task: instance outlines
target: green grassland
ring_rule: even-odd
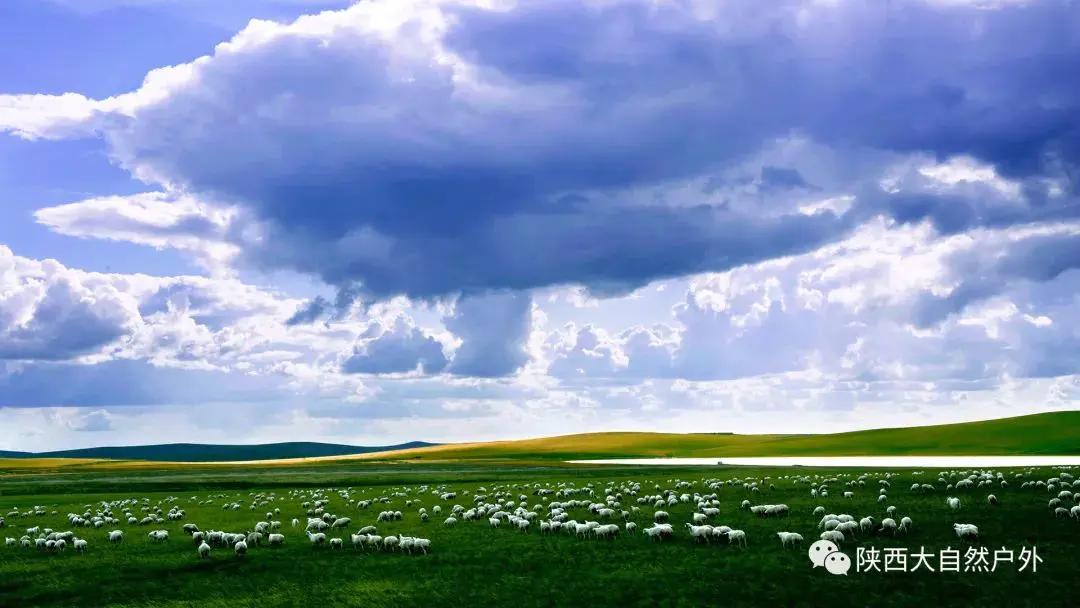
[[[378,463],[342,462],[291,467],[141,468],[109,471],[25,469],[0,475],[0,513],[42,505],[50,515],[7,518],[0,537],[18,537],[30,526],[71,529],[64,516],[104,500],[148,497],[153,505],[171,495],[186,511],[185,519],[146,526],[121,525],[73,530],[91,543],[87,553],[48,554],[39,550],[0,546],[0,607],[182,606],[509,606],[524,607],[870,606],[961,605],[1063,606],[1071,603],[1079,569],[1080,521],[1055,518],[1046,503],[1055,491],[1022,489],[1010,470],[1002,470],[1011,485],[947,492],[943,486],[928,494],[911,493],[910,483],[935,483],[937,473],[894,470],[887,502],[877,503],[879,471],[719,467],[616,467],[417,463],[404,466]],[[695,510],[693,503],[667,507],[677,537],[659,544],[627,533],[611,541],[488,528],[486,517],[448,529],[442,522],[454,503],[468,508],[480,486],[528,495],[528,505],[547,504],[533,489],[594,484],[596,496],[572,496],[602,502],[607,483],[640,482],[642,495],[673,488],[678,479],[695,483],[687,492],[718,493],[721,515],[714,521],[747,531],[747,549],[718,544],[695,544],[682,527]],[[909,536],[863,536],[841,547],[853,559],[858,547],[906,547],[911,551],[961,547],[950,526],[957,521],[976,524],[988,549],[1035,547],[1043,560],[1034,574],[1007,567],[994,572],[854,572],[839,577],[811,567],[805,549],[820,534],[812,510],[820,504],[829,512],[882,518],[888,504],[916,522]],[[403,520],[378,524],[380,535],[402,533],[432,539],[432,552],[427,556],[312,548],[300,530],[289,527],[291,518],[307,519],[300,499],[287,497],[290,489],[353,488],[351,504],[328,490],[329,511],[354,521],[341,537],[375,521],[378,510],[401,510]],[[284,547],[254,547],[243,560],[220,548],[203,561],[180,527],[192,521],[205,530],[248,531],[276,505],[286,538]],[[792,509],[790,517],[762,519],[739,508],[744,497],[757,504],[785,503]],[[829,498],[812,498],[807,484],[794,483],[793,476],[835,477]],[[763,491],[753,494],[739,484],[708,490],[705,479],[761,480]],[[783,549],[777,531],[800,532],[806,539],[802,549]],[[253,492],[273,492],[280,498],[268,507],[248,509]],[[449,502],[418,489],[422,483],[459,492]],[[842,498],[846,480],[868,474],[851,499]],[[149,529],[169,529],[170,542],[156,545],[146,537]],[[416,513],[421,505],[430,511],[440,503],[444,513],[424,524]],[[644,505],[631,519],[643,527],[652,520],[653,505]],[[125,542],[115,547],[104,540],[113,527],[125,530]],[[945,507],[946,495],[959,495],[964,507],[955,515]],[[383,496],[392,501],[360,510],[354,501]],[[1029,479],[1046,479],[1058,472],[1047,468],[1024,474]],[[408,507],[396,493],[407,487],[419,503]],[[598,518],[583,508],[568,511],[578,521]],[[221,510],[225,499],[242,503],[240,511]],[[1001,499],[996,508],[985,501],[990,490]],[[623,496],[623,509],[637,503],[632,496]],[[196,502],[219,494],[211,506]]]

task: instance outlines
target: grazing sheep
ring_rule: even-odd
[[[821,533],[820,538],[822,540],[830,541],[834,543],[838,546],[845,540],[843,533],[835,530],[828,530]]]
[[[633,522],[625,522],[625,529],[628,534],[633,534],[637,528],[637,524]],[[1075,509],[1080,510],[1080,507],[1076,507]]]
[[[902,531],[906,534],[911,526],[912,525],[912,521],[910,517],[905,516],[901,520],[897,531]]]
[[[456,525],[458,520],[453,517],[449,517],[445,519],[444,524],[447,527],[452,527]]]
[[[781,541],[783,547],[799,545],[803,542],[803,538],[799,533],[785,532],[778,532],[777,534]]]
[[[670,538],[673,534],[673,530],[670,524],[654,524],[653,526],[643,529],[643,531],[650,539],[654,539],[661,542],[665,537]]]
[[[234,552],[237,558],[241,558],[245,556],[248,550],[248,546],[245,541],[242,540],[237,542],[234,546]]]
[[[123,538],[123,532],[120,530],[115,530],[110,532],[108,536],[108,540],[113,543],[118,543],[122,542]]]
[[[739,544],[745,548],[747,545],[746,533],[742,530],[729,530],[727,534],[729,544]]]
[[[197,549],[200,559],[208,557],[211,551],[211,546],[204,541],[199,545]]]
[[[956,534],[962,540],[978,540],[979,534],[977,526],[970,524],[965,524],[955,523],[953,527]]]
[[[272,546],[283,545],[285,537],[281,534],[277,533],[273,533],[268,536],[268,544]]]
[[[88,547],[87,541],[83,539],[75,539],[73,542],[73,547],[75,551],[81,553],[86,551]]]
[[[329,540],[329,545],[331,550],[339,550],[343,549],[343,539],[335,537]]]
[[[659,510],[654,513],[654,521],[659,523],[663,523],[669,519],[669,514],[665,511]]]
[[[320,545],[326,542],[327,538],[325,534],[320,532],[316,533],[308,532],[308,537],[313,547]]]
[[[999,503],[997,498],[994,494],[990,494],[987,496],[987,500],[988,504],[993,505],[998,505]]]
[[[947,506],[954,511],[960,509],[960,502],[958,498],[954,497],[949,497],[946,502]]]
[[[847,522],[841,522],[836,526],[835,530],[844,534],[850,533],[854,536],[854,532],[859,528],[859,523],[852,521]]]
[[[685,525],[696,542],[698,539],[705,539],[706,542],[709,542],[709,538],[712,534],[712,526],[698,526],[687,523]]]

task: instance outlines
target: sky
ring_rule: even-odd
[[[404,0],[6,0],[0,4],[0,449],[40,451],[104,445],[318,441],[364,445],[511,439],[593,431],[814,433],[944,423],[1077,408],[1080,389],[1080,3],[1064,0]]]

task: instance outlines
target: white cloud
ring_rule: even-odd
[[[0,130],[28,140],[102,139],[116,163],[151,186],[142,195],[98,197],[37,210],[34,219],[57,234],[178,250],[203,264],[207,278],[89,273],[59,262],[26,259],[0,249],[0,418],[60,444],[94,428],[93,440],[118,442],[163,423],[202,441],[223,441],[239,423],[248,441],[308,435],[364,442],[498,438],[598,429],[822,430],[1018,413],[1075,404],[1080,368],[1080,202],[1069,176],[1080,159],[1080,89],[1062,76],[1079,70],[1080,42],[1063,3],[910,3],[889,19],[856,3],[576,1],[490,3],[412,0],[366,2],[285,23],[256,20],[205,57],[150,72],[140,88],[105,100],[69,95],[0,95]],[[308,300],[243,282],[240,275],[281,270],[317,278],[338,295]],[[21,431],[5,431],[0,447],[27,445]]]

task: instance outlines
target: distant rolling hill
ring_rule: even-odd
[[[286,443],[255,445],[211,445],[189,444],[95,448],[38,453],[0,452],[7,468],[73,465],[110,468],[122,460],[133,466],[163,462],[194,463],[261,461],[264,465],[319,461],[388,462],[525,462],[628,458],[684,457],[711,458],[807,456],[959,456],[1080,455],[1080,411],[1065,411],[975,422],[928,426],[879,429],[838,433],[795,435],[764,434],[612,432],[579,434],[524,440],[443,444],[413,442],[392,446],[368,447],[315,443]],[[40,460],[50,458],[69,459],[60,461]]]
[[[544,460],[574,460],[649,457],[772,457],[797,456],[996,456],[1019,455],[1080,455],[1080,411],[1063,411],[984,421],[928,426],[879,429],[827,434],[801,435],[748,435],[697,433],[691,434],[632,432],[591,433],[523,440],[441,445],[357,456],[363,460],[447,461]]]
[[[211,462],[289,459],[337,456],[352,454],[366,454],[385,451],[395,451],[438,446],[433,443],[415,441],[391,446],[357,446],[311,442],[294,442],[248,445],[218,445],[185,443],[153,445],[102,447],[33,453],[25,452],[0,451],[0,458],[29,459],[51,458],[84,459],[140,460],[160,462]]]

